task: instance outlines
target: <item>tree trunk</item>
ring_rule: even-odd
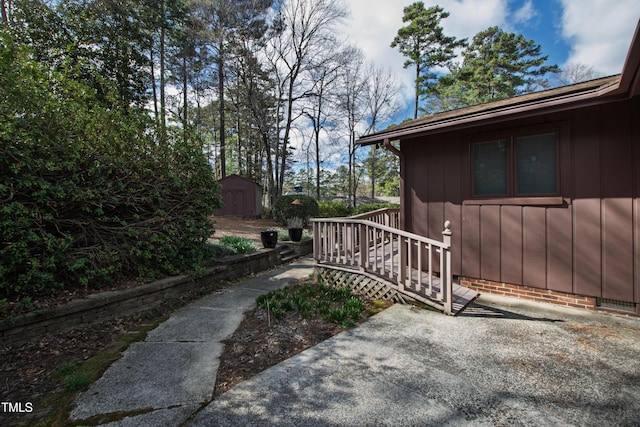
[[[155,73],[154,54],[154,48],[153,37],[150,44],[150,63],[151,69],[152,87],[153,95],[154,117],[156,125],[159,125],[160,122],[158,106],[158,97],[156,81]]]
[[[166,115],[165,92],[165,5],[163,0],[161,3],[160,17],[162,23],[160,27],[160,50],[159,54],[160,58],[160,116],[161,133],[160,138],[163,145],[166,143]]]
[[[415,86],[415,93],[414,114],[414,118],[415,120],[418,116],[419,93],[420,87],[419,80],[420,72],[420,68],[419,63],[416,63],[416,67]]]
[[[224,43],[221,39],[219,43],[219,47],[217,63],[218,69],[218,84],[219,106],[219,128],[220,150],[220,166],[221,178],[226,177],[226,163],[225,116],[224,84]]]
[[[188,116],[188,85],[187,62],[187,56],[185,51],[183,54],[183,61],[182,66],[183,70],[183,110],[184,108],[183,115],[183,131],[184,141],[186,142],[187,138]]]
[[[283,139],[281,156],[280,171],[277,181],[276,197],[282,195],[284,183],[284,177],[286,169],[287,149],[289,141],[289,137],[293,119],[293,102],[294,86],[300,65],[291,73],[289,78],[287,104],[287,115],[285,125],[285,130]]]
[[[237,146],[237,150],[238,172],[241,176],[242,174],[242,164],[241,141],[241,133],[240,128],[241,130],[240,108],[238,107],[237,109],[236,124]]]
[[[0,0],[1,10],[2,22],[7,23],[9,22],[9,14],[8,10],[11,5],[9,0],[6,4],[4,0]]]
[[[268,193],[267,207],[272,207],[276,196],[275,191],[274,172],[274,168],[271,154],[271,150],[268,133],[261,131],[263,144],[265,148],[266,156],[267,174],[268,182],[267,195]]]

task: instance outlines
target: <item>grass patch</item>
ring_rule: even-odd
[[[124,334],[115,339],[113,343],[120,344],[111,346],[81,363],[73,361],[67,362],[59,366],[55,372],[62,386],[62,391],[49,394],[38,405],[44,408],[51,408],[48,412],[27,425],[40,426],[60,426],[75,425],[74,423],[69,424],[68,418],[74,400],[79,392],[86,390],[91,384],[101,377],[108,367],[120,358],[128,346],[132,343],[142,341],[146,338],[147,333],[168,317],[164,316],[151,323],[143,324],[133,332]]]

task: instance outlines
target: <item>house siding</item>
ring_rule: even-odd
[[[402,180],[402,223],[408,231],[440,239],[444,220],[452,221],[453,241],[453,268],[456,275],[553,291],[639,303],[640,223],[638,192],[640,185],[640,120],[640,101],[632,99],[521,120],[516,119],[493,125],[430,135],[401,141],[403,157]],[[469,142],[478,134],[503,131],[546,124],[559,124],[562,129],[559,148],[560,192],[566,203],[562,206],[525,206],[505,204],[464,204],[470,197],[470,171]]]

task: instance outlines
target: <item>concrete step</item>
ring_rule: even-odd
[[[294,260],[298,258],[299,257],[297,253],[291,248],[289,246],[283,245],[282,245],[279,252],[280,256],[281,262],[286,263]]]

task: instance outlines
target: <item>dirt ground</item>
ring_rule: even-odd
[[[118,339],[166,318],[172,311],[203,295],[189,295],[178,301],[173,301],[159,308],[137,316],[131,316],[89,326],[81,326],[73,330],[58,334],[45,336],[37,342],[28,343],[21,346],[0,346],[0,401],[19,402],[32,402],[35,408],[46,411],[53,408],[46,408],[43,402],[47,396],[63,389],[62,378],[55,373],[62,363],[72,362],[81,363],[98,354],[112,350]],[[319,319],[312,318],[304,320],[294,315],[285,316],[269,328],[265,321],[266,311],[258,309],[247,313],[244,321],[233,335],[226,340],[218,374],[215,395],[219,395],[234,385],[291,356],[326,339],[343,330],[334,324],[328,324]],[[273,221],[261,219],[216,218],[215,240],[225,235],[243,236],[260,243],[260,231],[277,226]],[[70,294],[39,303],[40,308],[51,307],[85,295]],[[11,419],[2,421],[2,425],[11,425]],[[131,287],[132,283],[125,283],[122,287]]]
[[[220,365],[218,369],[214,396],[217,397],[235,385],[284,360],[335,335],[345,329],[337,324],[324,321],[317,313],[305,319],[290,311],[278,320],[268,316],[267,310],[258,307],[245,314],[245,318],[233,335],[224,341],[225,347],[221,356]],[[361,316],[361,322],[376,312],[382,310],[385,306],[375,306],[370,302],[365,300],[365,309]]]
[[[260,232],[264,230],[275,228],[284,228],[284,226],[278,224],[271,219],[253,218],[219,217],[214,217],[215,227],[215,231],[213,237],[213,241],[227,235],[233,235],[247,238],[256,242],[260,242]]]

